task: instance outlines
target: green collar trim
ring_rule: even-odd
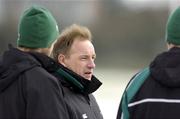
[[[56,72],[58,73],[56,74],[59,74],[63,76],[64,78],[65,76],[65,80],[66,79],[70,82],[74,84],[76,86],[82,91],[84,90],[84,86],[78,81],[73,77],[65,71],[63,69],[59,68]]]

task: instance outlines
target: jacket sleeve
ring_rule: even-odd
[[[127,94],[128,96],[127,92],[128,94],[127,89],[128,88],[130,84],[131,85],[132,80],[134,79],[137,74],[135,74],[130,80],[126,86],[126,87],[121,98],[121,99],[118,110],[116,119],[129,119],[128,105]]]
[[[116,119],[121,119],[122,111],[121,106],[121,102],[118,109],[118,110]]]
[[[147,68],[146,68],[142,70],[133,77],[128,84],[123,94],[119,108],[118,115],[117,114],[117,119],[128,119],[132,116],[133,118],[133,115],[130,115],[128,108],[128,105],[136,94],[140,88],[141,86],[147,78],[149,76],[150,72],[150,70],[148,66]]]
[[[128,93],[127,95],[127,89],[131,83],[131,82],[134,78],[136,75],[134,75],[131,79],[126,86],[126,87],[121,98],[121,99],[118,110],[116,119],[128,119],[129,118],[128,109],[128,104],[127,97]]]
[[[123,94],[123,96],[122,96],[118,111],[117,116],[117,118],[115,119],[129,119],[128,105],[127,98],[127,94],[126,90]]]
[[[25,85],[25,91],[26,109],[27,109],[26,113],[26,117],[29,119],[68,119],[68,115],[65,102],[63,98],[62,91],[60,87],[56,78],[47,72],[43,69],[39,67],[37,67],[25,73],[25,75],[26,80]]]

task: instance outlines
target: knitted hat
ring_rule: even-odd
[[[168,43],[171,43],[175,45],[180,45],[180,7],[178,7],[170,16],[167,23],[166,30],[166,39]]]
[[[26,10],[21,17],[19,24],[19,27],[18,32],[19,32],[18,36],[17,45],[20,46],[31,48],[45,48],[50,47],[52,43],[56,40],[59,34],[59,32],[57,24],[55,19],[49,11],[45,8],[35,5],[37,6],[33,6]]]

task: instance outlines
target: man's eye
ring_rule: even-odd
[[[82,61],[83,60],[87,59],[87,57],[81,57]]]

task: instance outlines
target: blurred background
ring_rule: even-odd
[[[105,119],[115,119],[121,96],[125,87],[127,83],[133,75],[141,69],[148,66],[155,56],[161,52],[166,50],[165,37],[165,29],[168,16],[180,3],[178,0],[0,0],[0,55],[7,49],[7,45],[10,43],[16,46],[16,41],[18,34],[18,24],[19,18],[22,12],[30,6],[36,4],[43,5],[51,11],[55,17],[59,25],[60,31],[66,27],[74,23],[83,25],[88,27],[91,31],[93,35],[93,41],[96,51],[97,56],[95,74],[103,83],[99,90],[94,93],[99,104]]]

